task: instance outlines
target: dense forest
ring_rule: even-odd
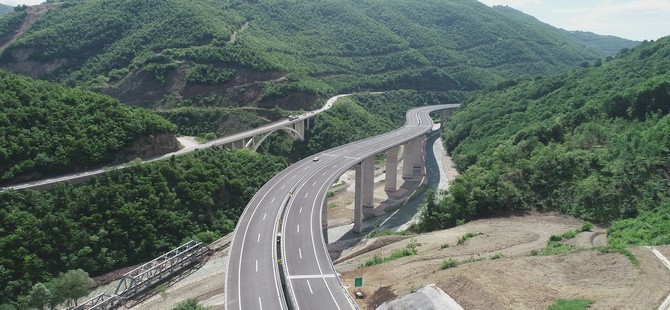
[[[570,34],[518,13],[514,14],[473,1],[447,1],[443,0],[415,1],[350,0],[304,1],[274,0],[250,1],[234,0],[217,1],[211,0],[68,0],[53,6],[33,23],[23,35],[0,52],[0,66],[34,77],[100,90],[127,103],[160,109],[166,113],[192,113],[193,109],[258,107],[250,113],[266,114],[276,106],[286,110],[312,109],[316,99],[333,94],[365,90],[411,89],[425,91],[476,91],[490,84],[525,75],[531,76],[564,72],[577,64],[607,56],[596,47],[590,48]],[[15,13],[0,19],[0,31],[11,34],[26,16]],[[179,132],[194,132],[193,127],[210,128],[212,124],[191,124]],[[208,128],[195,134],[202,136],[216,130]]]
[[[670,77],[670,37],[654,42],[645,42],[632,50],[624,49],[614,58],[604,62],[598,61],[562,75],[528,79],[521,78],[501,83],[475,96],[460,108],[449,123],[444,133],[445,143],[462,175],[455,181],[447,194],[425,212],[421,228],[427,230],[449,227],[464,220],[531,209],[555,210],[601,224],[610,224],[610,243],[653,244],[668,243],[670,224],[667,211],[670,205]]]
[[[0,70],[0,101],[2,105],[0,113],[0,183],[30,179],[112,163],[119,160],[132,159],[139,156],[175,150],[177,145],[174,136],[175,126],[150,111],[138,108],[131,108],[110,97],[77,88],[68,88],[52,83],[33,80]],[[156,143],[147,154],[136,151],[139,143]],[[164,145],[158,145],[158,136],[166,136]]]
[[[615,56],[622,48],[632,48],[638,45],[640,42],[609,35],[599,35],[591,32],[579,31],[571,31],[560,29],[561,35],[568,35],[579,42],[588,49],[602,52],[609,56]],[[534,17],[507,6],[494,6],[493,9],[502,14],[506,14],[513,18],[521,20],[525,19],[528,24],[544,28],[548,33],[552,33],[553,27],[542,23]]]
[[[14,11],[14,7],[8,5],[2,4],[0,4],[0,15],[4,15]]]
[[[96,275],[121,267],[149,260],[191,238],[209,242],[233,230],[240,214],[248,201],[262,185],[288,164],[284,159],[243,150],[231,152],[220,149],[206,149],[192,154],[109,172],[77,187],[65,183],[50,191],[0,191],[0,304],[8,303],[27,293],[35,282],[45,283],[60,272],[79,268]]]

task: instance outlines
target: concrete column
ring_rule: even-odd
[[[414,172],[413,173],[414,160],[416,152],[415,139],[407,142],[404,146],[403,154],[403,172],[402,179],[412,179]]]
[[[422,176],[426,176],[427,174],[426,161],[426,150],[427,136],[423,135],[421,138],[421,142],[420,146],[421,146],[420,150],[421,154],[420,159],[420,167]]]
[[[398,147],[394,147],[386,151],[386,168],[385,191],[397,191],[397,186],[398,152]]]
[[[355,167],[355,188],[354,211],[354,225],[353,230],[356,234],[362,232],[363,211],[362,204],[362,188],[363,180],[361,170],[361,165],[357,164]]]
[[[234,150],[232,151],[239,149],[244,148],[245,141],[241,140],[236,140],[231,143],[231,150]]]
[[[421,156],[423,156],[423,140],[425,136],[420,136],[415,138],[414,139],[414,153],[413,151],[414,157],[412,162],[414,168],[421,168],[423,161]]]
[[[374,187],[374,161],[375,157],[371,156],[363,161],[361,164],[362,180],[363,181],[362,188],[362,206],[371,208],[373,207]]]
[[[447,121],[448,121],[452,113],[452,110],[450,109],[446,109],[441,111],[441,126],[443,129],[446,122]]]

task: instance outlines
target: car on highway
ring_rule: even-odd
[[[319,161],[319,157],[315,157],[311,160],[314,162],[318,162]]]
[[[292,115],[287,118],[291,121],[295,120],[299,118],[299,116],[293,115]]]

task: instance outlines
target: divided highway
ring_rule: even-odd
[[[371,156],[407,142],[432,130],[433,122],[428,113],[433,111],[458,108],[458,104],[417,107],[407,112],[405,125],[401,128],[391,132],[328,150],[294,164],[278,174],[261,188],[248,204],[237,225],[230,250],[230,256],[225,288],[227,309],[356,309],[355,304],[341,284],[328,254],[322,228],[327,190],[342,173]],[[281,234],[281,243],[277,236]]]

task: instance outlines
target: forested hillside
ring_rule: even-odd
[[[589,32],[579,31],[568,31],[571,35],[582,42],[588,47],[600,50],[604,52],[608,55],[613,56],[623,49],[628,49],[633,48],[642,42],[629,40],[609,35],[600,35]]]
[[[632,50],[625,50],[609,62],[596,61],[586,68],[575,69],[566,74],[539,78],[510,80],[476,96],[460,108],[449,123],[444,134],[446,144],[462,174],[453,184],[448,195],[424,213],[423,230],[452,226],[461,220],[531,209],[556,210],[591,221],[606,224],[612,223],[609,242],[645,244],[667,243],[670,237],[670,224],[667,213],[670,206],[670,79],[670,37],[653,42],[646,42]]]
[[[0,66],[29,76],[97,89],[128,103],[158,108],[166,113],[179,108],[236,108],[242,106],[255,106],[267,110],[278,106],[286,110],[312,109],[315,99],[329,94],[363,90],[414,89],[428,91],[477,90],[491,83],[521,76],[563,72],[583,62],[606,56],[601,51],[586,48],[569,34],[518,15],[504,13],[473,0],[448,1],[444,0],[415,1],[349,0],[306,1],[284,0],[242,1],[186,0],[68,0],[51,8],[21,36],[6,47],[0,55]],[[20,18],[15,15],[0,20],[4,33],[10,33],[20,24],[9,20]],[[190,127],[185,132],[204,136]]]
[[[99,165],[131,160],[137,157],[161,154],[178,149],[178,143],[174,136],[175,126],[158,116],[147,110],[125,106],[113,98],[77,88],[68,88],[52,83],[33,80],[0,70],[0,101],[3,105],[0,114],[0,183],[23,181],[54,174],[85,169]]]
[[[2,4],[0,4],[0,15],[4,15],[9,13],[14,11],[14,7],[8,5]]]
[[[2,305],[24,294],[37,282],[45,283],[60,272],[80,268],[94,276],[118,268],[149,260],[193,237],[208,242],[232,231],[246,203],[265,182],[287,166],[283,158],[261,155],[245,150],[230,152],[220,149],[207,149],[188,155],[107,173],[77,187],[65,183],[50,191],[0,191],[0,287],[0,308],[5,309]],[[19,305],[26,301],[20,298]]]
[[[548,33],[552,33],[556,31],[560,32],[560,35],[568,35],[580,43],[585,48],[603,53],[609,56],[614,56],[621,50],[625,48],[632,48],[640,44],[640,42],[617,37],[609,35],[601,35],[589,32],[581,31],[570,31],[562,29],[556,29],[555,27],[545,24],[543,24],[534,17],[507,6],[494,6],[493,8],[500,13],[508,15],[513,18],[517,18],[521,20],[525,19],[527,23],[534,25],[537,27],[542,27],[546,29]]]

